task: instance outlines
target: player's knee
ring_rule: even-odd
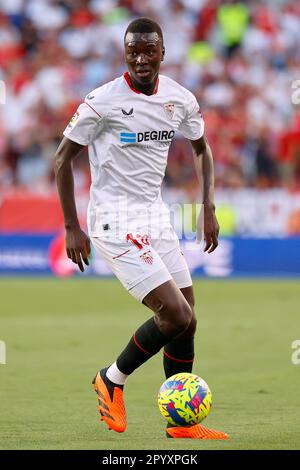
[[[164,311],[164,315],[160,315],[160,324],[167,335],[174,337],[183,332],[188,328],[193,316],[192,309],[186,301],[179,301],[175,302],[169,303],[165,307]]]
[[[187,331],[189,335],[190,336],[194,336],[196,332],[197,326],[197,320],[194,312],[192,309],[192,317],[189,325]]]
[[[175,316],[175,321],[176,327],[179,332],[180,333],[188,329],[189,326],[192,319],[193,314],[192,310],[190,306],[187,302],[183,302],[181,306],[176,317]]]

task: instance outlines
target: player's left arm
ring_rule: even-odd
[[[204,251],[212,252],[218,247],[219,225],[215,213],[214,186],[214,167],[212,151],[204,134],[202,137],[196,140],[190,140],[192,147],[196,172],[202,189],[202,208],[197,221],[197,240],[201,240],[202,231],[204,232],[205,246]]]

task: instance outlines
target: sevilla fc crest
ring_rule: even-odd
[[[153,262],[153,256],[150,250],[146,252],[145,252],[141,255],[140,256],[140,257],[144,262],[148,264],[152,264]]]
[[[167,103],[165,104],[164,105],[164,109],[166,113],[170,120],[171,119],[172,119],[174,114],[174,110],[175,106],[174,103]]]

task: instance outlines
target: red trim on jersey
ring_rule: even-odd
[[[163,354],[170,359],[176,362],[186,363],[190,363],[193,362],[194,358],[189,360],[177,359],[173,357],[164,351]]]
[[[150,353],[144,349],[142,347],[138,342],[135,336],[135,333],[133,336],[133,339],[137,347],[145,353],[149,355],[151,355],[151,353]]]
[[[85,101],[83,102],[88,105],[100,118],[102,117],[90,104]]]
[[[124,78],[126,81],[128,85],[132,91],[138,94],[141,94],[141,92],[134,88],[132,81],[132,80],[128,71],[123,74]],[[153,94],[156,94],[158,90],[159,81],[159,77],[156,82],[155,88]]]

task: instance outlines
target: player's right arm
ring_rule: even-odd
[[[89,238],[81,228],[78,219],[76,208],[74,190],[74,182],[72,166],[73,161],[84,147],[64,136],[55,154],[55,164],[54,166],[56,182],[61,205],[64,217],[64,221],[66,233],[66,248],[67,256],[77,265],[83,273],[84,269],[83,261],[88,266],[88,257],[90,253],[90,242]]]

